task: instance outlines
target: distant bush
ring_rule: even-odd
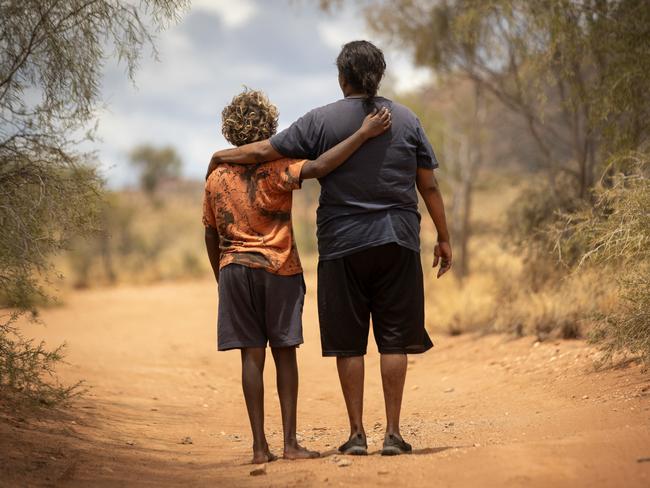
[[[136,147],[130,152],[129,156],[131,164],[140,171],[140,182],[141,188],[152,200],[157,205],[163,205],[164,199],[156,198],[156,192],[163,182],[171,180],[178,180],[181,172],[182,162],[180,157],[174,147],[170,146],[158,148],[148,144],[144,144]]]
[[[577,190],[570,180],[559,178],[554,186],[543,180],[524,188],[508,210],[504,245],[522,255],[524,259],[525,269],[523,277],[535,291],[540,289],[567,272],[566,263],[575,263],[586,249],[579,247],[576,242],[571,246],[565,246],[559,254],[556,244],[556,236],[548,230],[556,227],[563,215],[575,212],[584,205],[584,200],[578,197]]]
[[[201,277],[209,271],[202,237],[203,229],[201,222],[201,183],[186,183],[189,188],[180,188],[170,185],[164,192],[164,205],[151,199],[148,194],[128,191],[108,193],[99,213],[100,229],[75,241],[68,255],[68,271],[66,275],[73,287],[82,288],[99,285],[110,285],[118,282],[147,283],[157,281]]]

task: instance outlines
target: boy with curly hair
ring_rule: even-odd
[[[391,125],[390,113],[385,109],[366,116],[359,130],[314,160],[279,159],[271,162],[246,166],[220,163],[207,179],[203,209],[206,247],[219,289],[218,329],[218,347],[219,351],[241,349],[243,391],[253,435],[253,463],[263,463],[277,459],[269,450],[264,431],[264,397],[263,374],[267,343],[270,345],[276,368],[284,437],[284,458],[293,459],[318,457],[318,453],[301,447],[296,440],[296,420],[298,381],[296,349],[302,342],[302,312],[305,290],[301,265],[295,243],[291,220],[292,191],[300,188],[302,179],[324,177],[343,163],[367,140],[386,131]],[[276,134],[278,111],[261,91],[244,90],[222,112],[224,138],[236,146],[264,140]]]

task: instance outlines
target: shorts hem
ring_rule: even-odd
[[[429,346],[424,345],[419,347],[386,347],[378,348],[379,354],[421,354],[426,352],[434,347],[433,345]]]
[[[305,340],[299,339],[301,340],[289,341],[283,342],[279,344],[273,344],[269,343],[269,347],[272,348],[280,348],[297,347],[303,344]]]
[[[267,344],[266,343],[262,344],[253,344],[233,343],[222,345],[218,345],[217,350],[220,351],[227,351],[235,349],[254,348],[266,348]]]
[[[322,350],[322,357],[347,357],[364,356],[367,354],[367,350],[359,351],[328,351]]]
[[[251,344],[235,343],[231,343],[224,345],[218,345],[218,351],[227,351],[235,349],[256,348],[266,348],[267,346],[273,348],[296,347],[304,343],[304,340],[296,340],[294,341],[289,341],[278,344],[272,344],[268,343],[260,344]]]

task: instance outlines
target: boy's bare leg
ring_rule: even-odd
[[[253,456],[252,463],[257,464],[273,461],[277,458],[270,452],[265,435],[264,428],[264,396],[263,373],[265,361],[265,348],[245,348],[241,350],[242,368],[242,385],[253,436]]]
[[[337,357],[337,368],[350,422],[350,440],[355,440],[366,443],[366,436],[362,419],[363,413],[364,377],[364,356],[354,356],[352,357]]]
[[[381,354],[380,364],[385,403],[387,423],[386,428],[386,436],[394,436],[401,440],[400,427],[400,416],[403,393],[407,368],[407,358],[406,354]]]
[[[284,436],[284,450],[283,457],[287,459],[306,459],[319,457],[319,452],[311,451],[299,445],[296,437],[298,384],[299,380],[296,353],[296,347],[285,347],[283,348],[272,348],[272,352],[276,366],[277,388],[280,401],[282,421]]]

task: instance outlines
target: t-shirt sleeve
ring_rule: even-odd
[[[208,227],[216,228],[217,226],[213,208],[211,204],[211,194],[209,190],[206,185],[203,202],[203,226]]]
[[[315,112],[311,111],[293,123],[290,127],[271,137],[270,142],[274,149],[285,157],[290,158],[315,160],[319,155],[317,151],[317,143],[319,139],[318,129]]]
[[[423,129],[419,120],[417,120],[416,131],[417,144],[416,151],[417,166],[426,169],[433,169],[438,168],[439,165],[432,147]]]
[[[300,189],[302,181],[300,176],[303,165],[307,162],[306,160],[284,159],[273,163],[269,163],[269,168],[270,172],[266,180],[269,187],[272,191],[287,192],[291,192],[295,190]]]

